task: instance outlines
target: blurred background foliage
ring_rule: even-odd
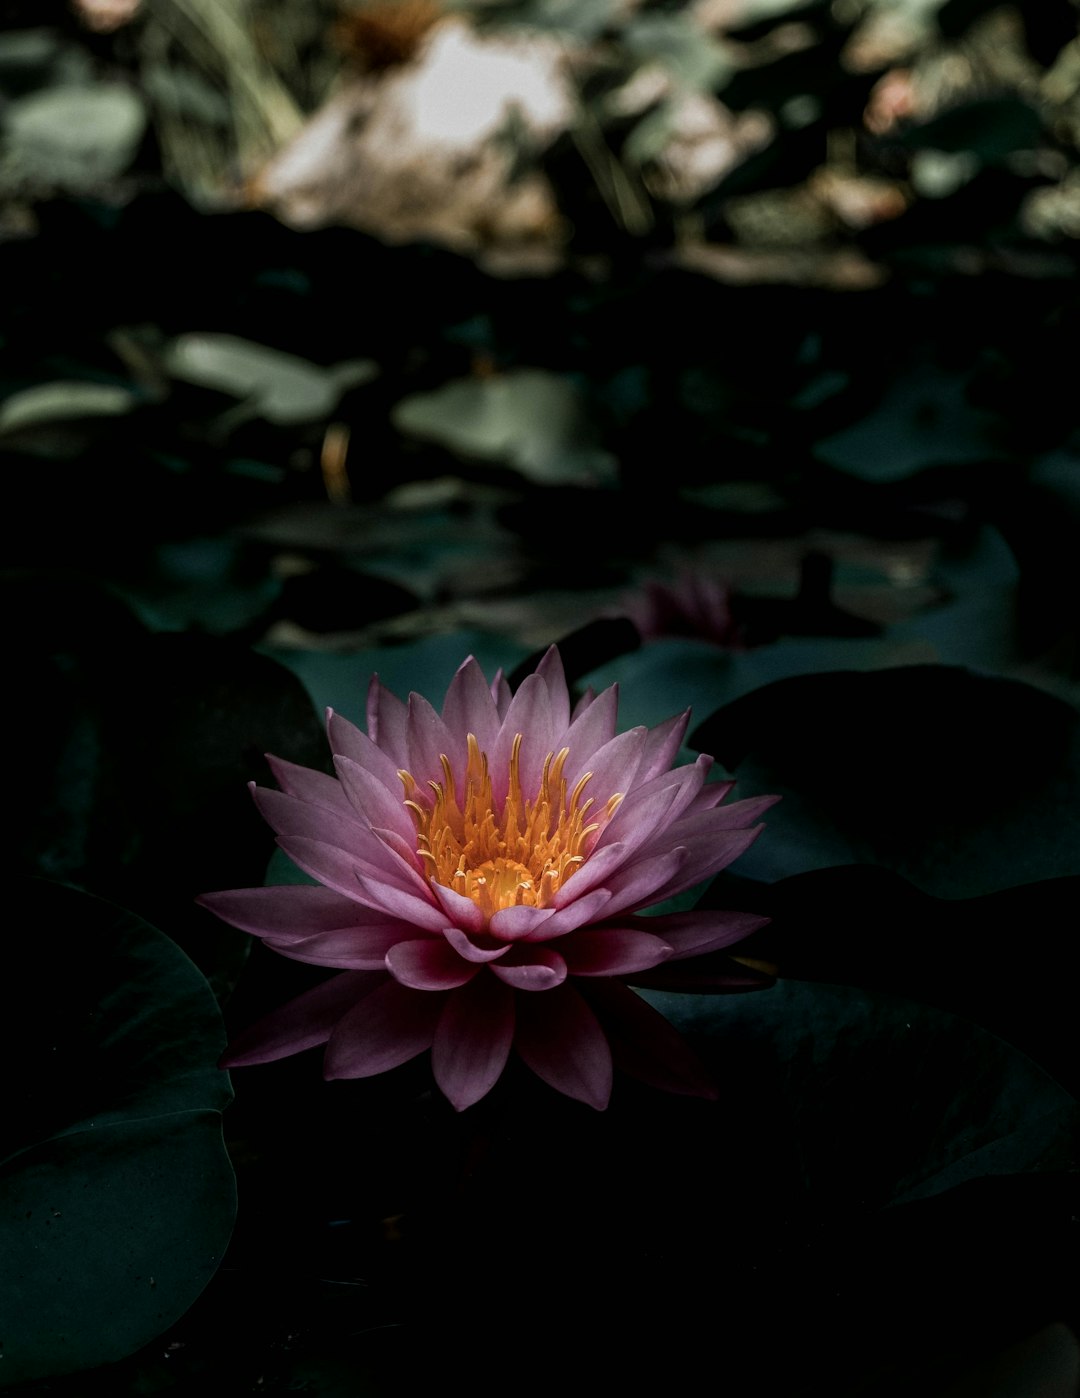
[[[293,0],[5,0],[0,48],[0,221],[7,288],[0,356],[0,447],[7,459],[13,563],[87,571],[120,589],[152,626],[239,633],[272,646],[326,650],[476,627],[533,648],[588,615],[655,607],[654,586],[676,588],[660,627],[749,644],[787,634],[941,623],[962,557],[1023,559],[1022,630],[995,637],[994,665],[1047,656],[1071,680],[1065,552],[1040,546],[1044,528],[1061,540],[1075,522],[1077,429],[1069,389],[1077,325],[1076,257],[1080,232],[1080,49],[1072,0],[1023,7],[970,0],[703,0],[687,5],[632,0],[321,3]]]
[[[651,723],[690,701],[701,718],[770,684],[810,673],[947,663],[1023,680],[1075,704],[1080,496],[1075,388],[1080,220],[1080,44],[1074,0],[1019,6],[980,0],[456,0],[367,0],[0,0],[0,233],[6,295],[0,334],[0,427],[11,626],[73,710],[93,695],[96,725],[130,680],[130,657],[159,632],[156,666],[182,668],[181,643],[206,671],[187,699],[223,715],[238,694],[250,729],[250,646],[290,668],[317,706],[347,702],[376,666],[393,683],[436,688],[469,648],[493,669],[562,638],[575,678],[626,679],[629,717]],[[120,894],[51,811],[25,837],[26,868]],[[236,774],[223,752],[207,760],[215,783]]]

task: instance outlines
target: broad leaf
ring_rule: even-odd
[[[521,368],[488,378],[453,380],[430,393],[414,394],[400,401],[392,419],[401,431],[436,442],[462,454],[513,466],[529,479],[544,484],[610,484],[614,476],[614,460],[610,453],[598,447],[577,389],[569,379],[540,369]]]
[[[739,863],[740,874],[768,881],[813,869],[860,862],[892,868],[920,888],[941,897],[967,897],[1080,872],[1080,721],[1073,707],[1028,685],[946,666],[918,666],[861,674],[842,672],[785,679],[734,701],[713,715],[691,735],[691,744],[718,757],[738,778],[740,796],[775,791],[786,798],[769,814],[767,833]]]
[[[280,425],[308,422],[330,415],[344,389],[365,383],[379,372],[371,360],[350,361],[325,369],[293,355],[228,334],[194,332],[179,336],[169,347],[165,361],[172,376],[242,398],[252,412]]]
[[[236,1212],[233,1173],[222,1141],[220,1113],[231,1097],[227,1076],[214,1066],[224,1044],[223,1027],[210,987],[185,955],[163,935],[125,910],[61,885],[32,882],[23,887],[20,976],[6,976],[0,1025],[8,1066],[21,1065],[8,1084],[0,1145],[0,1301],[5,1349],[0,1384],[87,1368],[121,1358],[159,1334],[190,1306],[220,1264]]]

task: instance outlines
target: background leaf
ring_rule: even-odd
[[[0,403],[0,433],[7,433],[53,421],[93,416],[112,416],[130,411],[138,402],[137,396],[120,385],[74,381],[37,385],[10,396]]]
[[[366,382],[378,374],[377,366],[370,360],[357,360],[324,369],[287,353],[228,334],[192,331],[173,340],[166,353],[166,366],[173,376],[205,387],[218,389],[246,401],[252,410],[273,423],[284,425],[314,420],[329,415],[344,390]]]
[[[145,126],[145,111],[139,95],[125,84],[103,82],[91,87],[55,86],[19,99],[8,108],[5,119],[7,147],[22,168],[33,175],[73,190],[84,190],[121,173],[132,160]]]
[[[487,377],[448,382],[434,392],[410,395],[396,405],[393,421],[401,431],[435,441],[467,456],[506,463],[518,469],[527,479],[547,484],[611,484],[615,477],[615,463],[611,454],[595,445],[595,436],[587,420],[579,392],[569,379],[540,369],[521,368]]]

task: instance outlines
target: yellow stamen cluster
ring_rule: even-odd
[[[564,769],[570,749],[547,754],[535,799],[528,799],[522,791],[520,775],[521,734],[515,735],[510,758],[508,788],[500,813],[496,808],[487,758],[473,734],[468,735],[464,791],[459,794],[448,757],[442,755],[443,782],[428,781],[434,799],[429,801],[408,771],[399,771],[409,809],[417,826],[417,852],[435,881],[472,899],[487,915],[512,906],[548,907],[557,891],[585,860],[591,837],[607,823],[623,798],[619,792],[586,824],[594,800],[581,798],[592,773],[585,772],[568,795]]]

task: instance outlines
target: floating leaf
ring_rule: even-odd
[[[916,652],[917,643],[899,644],[887,639],[790,638],[745,651],[727,651],[706,640],[674,637],[651,641],[644,647],[582,674],[581,682],[599,690],[614,682],[620,683],[620,714],[622,723],[653,725],[690,706],[695,719],[777,680],[835,669],[875,670],[927,657]]]
[[[172,941],[127,911],[64,886],[31,882],[24,887],[20,914],[33,934],[23,936],[21,975],[6,977],[0,1020],[5,1062],[21,1066],[9,1081],[0,1141],[0,1315],[4,1316],[1,1384],[80,1370],[119,1359],[151,1340],[186,1311],[212,1276],[228,1242],[235,1211],[235,1181],[222,1138],[220,1112],[232,1097],[227,1076],[215,1067],[225,1036],[213,994],[202,976]]]
[[[139,402],[138,396],[130,390],[119,385],[82,381],[62,381],[36,385],[13,394],[0,403],[0,435],[44,424],[87,417],[114,416],[130,412]]]
[[[691,734],[692,744],[717,756],[738,778],[740,795],[779,791],[786,798],[769,814],[767,835],[740,860],[739,873],[765,881],[841,864],[870,863],[893,869],[925,891],[941,897],[967,897],[1080,872],[1080,719],[1072,707],[1029,685],[946,666],[916,666],[874,672],[809,675],[778,681],[725,706]]]
[[[648,1090],[621,1077],[604,1117],[564,1109],[521,1079],[483,1123],[453,1232],[432,1251],[423,1282],[438,1299],[440,1339],[461,1332],[471,1299],[504,1254],[508,1229],[514,1229],[516,1303],[498,1329],[502,1355],[520,1354],[535,1326],[536,1309],[556,1291],[571,1315],[588,1315],[585,1355],[621,1379],[670,1373],[672,1334],[679,1335],[679,1362],[691,1374],[715,1358],[717,1316],[738,1340],[724,1355],[726,1382],[738,1393],[871,1392],[853,1381],[883,1357],[895,1378],[899,1343],[917,1361],[956,1340],[955,1312],[936,1318],[950,1295],[961,1296],[982,1318],[981,1339],[1025,1301],[1033,1277],[1024,1262],[1045,1258],[1050,1304],[1057,1304],[1075,1269],[1067,1234],[1076,1189],[1051,1187],[1068,1163],[1077,1122],[1077,1103],[1024,1055],[963,1019],[906,1000],[835,986],[785,982],[747,996],[651,995],[645,997],[688,1034],[714,1076],[720,1096],[714,1104]],[[528,1203],[516,1209],[498,1185],[509,1178]],[[559,1177],[574,1187],[551,1189]]]
[[[837,983],[901,996],[965,1016],[1027,1053],[1071,1092],[1080,1086],[1076,1053],[1072,982],[1054,971],[1067,961],[1073,926],[1062,910],[1075,907],[1080,891],[1080,876],[1018,886],[972,899],[934,898],[886,868],[854,864],[801,874],[770,884],[757,883],[735,875],[722,875],[712,883],[698,905],[745,910],[773,918],[766,929],[734,951],[778,964],[784,976],[798,980]]]
[[[412,395],[399,402],[393,412],[393,423],[403,432],[436,442],[456,452],[486,460],[505,462],[530,479],[543,484],[611,484],[616,476],[613,455],[597,446],[578,391],[569,379],[540,369],[522,368],[487,378],[472,378],[448,382],[433,392]]]
[[[252,413],[282,426],[324,418],[331,413],[343,391],[374,378],[379,369],[371,360],[347,361],[325,369],[293,355],[228,334],[193,332],[178,336],[166,350],[166,369],[175,377],[245,399]]]
[[[5,115],[8,148],[19,166],[38,179],[77,191],[88,189],[123,172],[133,158],[146,126],[144,106],[136,92],[121,83],[100,83],[92,87],[56,86],[13,101]]]
[[[929,467],[980,461],[1002,455],[991,433],[993,416],[967,401],[966,378],[922,365],[899,376],[885,397],[873,412],[818,443],[815,454],[825,462],[862,479],[882,483],[896,481]]]
[[[1070,1095],[1026,1056],[984,1030],[940,1010],[875,992],[788,980],[753,995],[713,997],[649,991],[643,996],[694,1041],[720,1081],[733,1061],[758,1084],[796,1148],[790,1159],[798,1177],[792,1190],[814,1208],[877,1208],[930,1196],[980,1176],[1066,1167],[1080,1110]]]

